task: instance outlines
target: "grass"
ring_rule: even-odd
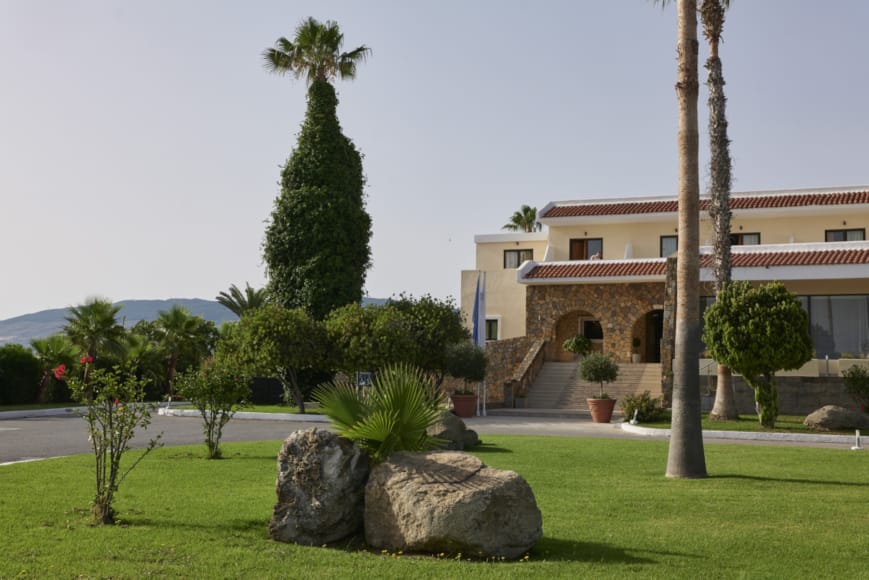
[[[701,421],[703,430],[730,431],[765,432],[788,433],[819,433],[804,425],[805,416],[799,415],[779,415],[776,420],[774,429],[769,429],[761,426],[756,415],[741,415],[737,421],[713,421],[708,418],[708,413],[703,413]],[[669,420],[655,422],[641,423],[643,427],[662,428],[670,428],[671,424]],[[839,433],[846,434],[853,434],[853,430],[847,430]]]
[[[70,402],[66,403],[54,403],[30,404],[8,405],[0,405],[0,412],[9,411],[36,410],[46,409],[69,408],[79,406],[79,403]]]
[[[491,436],[477,453],[489,466],[517,470],[531,483],[544,518],[544,536],[524,562],[486,562],[380,553],[364,549],[358,539],[328,548],[296,546],[269,541],[266,528],[274,504],[275,456],[281,442],[227,443],[224,461],[206,461],[202,446],[159,449],[141,463],[121,487],[116,504],[121,525],[94,528],[88,524],[88,504],[94,484],[91,455],[0,467],[0,529],[4,529],[4,552],[0,562],[0,577],[107,577],[180,576],[194,578],[623,578],[780,578],[810,575],[814,578],[867,578],[865,502],[869,488],[869,454],[845,450],[733,445],[706,445],[707,463],[711,477],[703,480],[669,480],[664,477],[667,442],[543,437]]]

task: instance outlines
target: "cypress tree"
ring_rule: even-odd
[[[370,265],[371,219],[366,210],[363,190],[365,182],[361,156],[350,139],[343,135],[336,113],[338,100],[333,86],[328,81],[315,79],[309,86],[306,116],[295,148],[282,171],[281,192],[274,205],[264,242],[264,257],[267,267],[269,291],[276,303],[287,308],[303,308],[317,320],[335,308],[361,300],[367,270]]]

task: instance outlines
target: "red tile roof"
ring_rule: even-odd
[[[731,210],[816,206],[823,206],[869,204],[869,190],[863,191],[798,193],[775,195],[749,195],[734,193],[731,198]],[[543,218],[578,217],[664,213],[677,213],[679,204],[674,200],[641,201],[581,204],[556,206],[547,211]],[[706,198],[700,200],[700,209],[704,211],[708,210],[710,201]]]
[[[635,261],[620,260],[616,261],[598,260],[538,264],[523,277],[528,280],[578,278],[642,277],[647,276],[660,277],[666,274],[666,264],[664,259]],[[741,252],[732,254],[732,268],[834,265],[869,265],[869,249],[831,249],[823,250],[761,252]],[[701,268],[710,268],[712,263],[712,255],[705,254],[700,257]]]
[[[555,264],[541,264],[532,269],[524,278],[529,279],[579,278],[596,277],[626,277],[649,276],[664,276],[666,272],[666,263],[664,259],[652,262],[647,261],[641,262],[620,261],[616,262],[603,260],[579,261],[567,264],[563,263]]]

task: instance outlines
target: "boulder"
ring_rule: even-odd
[[[518,558],[528,552],[542,535],[542,517],[531,489],[527,482],[515,472],[490,468],[475,456],[456,451],[433,451],[423,453],[397,452],[372,469],[365,492],[365,539],[370,546],[395,551],[444,553],[461,553],[468,556]]]
[[[480,441],[476,432],[467,428],[463,420],[449,411],[445,411],[437,422],[427,429],[427,434],[432,437],[436,437],[444,440],[443,449],[460,451],[472,446],[479,445]]]
[[[269,535],[273,540],[308,545],[320,545],[340,540],[361,531],[363,527],[364,491],[369,472],[368,458],[355,444],[328,431],[314,428],[291,433],[284,442],[277,460],[278,472],[276,488],[278,498],[269,527]]]
[[[869,416],[865,413],[833,405],[827,405],[809,414],[804,421],[805,425],[812,429],[822,431],[837,431],[855,429],[869,429]]]

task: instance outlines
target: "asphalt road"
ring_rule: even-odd
[[[85,421],[73,413],[59,415],[16,419],[0,417],[0,464],[14,462],[63,456],[91,452]],[[466,419],[466,424],[483,436],[491,434],[545,435],[575,437],[650,439],[650,436],[627,433],[616,424],[596,424],[587,420],[550,418],[489,416]],[[278,419],[249,419],[235,418],[224,427],[223,442],[270,440],[283,440],[292,431],[314,427],[328,428],[326,423]],[[149,429],[140,431],[132,443],[132,447],[143,447],[155,435],[162,432],[164,444],[168,446],[203,443],[202,424],[200,417],[182,417],[154,415]],[[845,443],[793,442],[773,439],[763,440],[740,440],[718,439],[707,434],[704,438],[704,444],[747,444],[842,448],[848,448],[850,440]],[[654,436],[660,440],[666,437]]]

